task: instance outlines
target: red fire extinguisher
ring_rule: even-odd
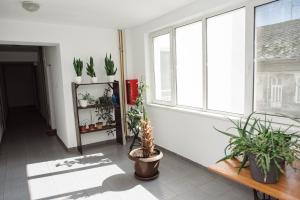
[[[138,81],[137,79],[134,79],[130,80],[126,80],[126,84],[127,100],[127,104],[132,105],[133,105],[137,102],[136,101],[138,94]]]

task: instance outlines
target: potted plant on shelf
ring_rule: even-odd
[[[145,89],[145,85],[141,81],[138,88],[138,97],[136,101],[135,107],[130,110],[127,115],[129,119],[128,123],[130,131],[137,130],[142,133],[141,138],[141,147],[134,149],[129,152],[129,158],[135,162],[135,177],[141,180],[152,180],[158,177],[159,173],[158,169],[160,161],[163,157],[163,153],[155,147],[154,141],[151,124],[146,112],[144,105],[144,101],[143,96]]]
[[[103,122],[101,121],[99,121],[101,119],[98,119],[98,122],[95,124],[96,128],[98,129],[102,129],[103,127]]]
[[[83,62],[79,59],[74,58],[73,60],[73,64],[76,75],[75,81],[78,85],[79,84],[82,82],[82,74],[83,66]]]
[[[91,95],[89,95],[91,94],[87,92],[84,94],[80,94],[82,93],[78,94],[81,96],[81,99],[79,99],[79,105],[83,108],[88,107],[86,106],[94,104],[95,101],[93,96]]]
[[[111,95],[109,97],[110,88],[106,88],[102,97],[99,97],[98,100],[95,101],[96,113],[97,117],[98,115],[98,120],[104,119],[103,120],[107,123],[104,125],[111,125],[113,122],[113,116],[112,114],[114,106]]]
[[[97,83],[98,80],[95,73],[94,66],[93,58],[91,57],[90,56],[90,61],[91,62],[87,63],[87,69],[86,67],[87,72],[87,75],[91,77],[92,84],[93,83]]]
[[[93,122],[94,120],[93,119],[93,115],[91,111],[90,112],[90,123],[88,127],[90,128],[88,128],[90,132],[91,131],[96,130],[96,126]]]
[[[106,53],[105,62],[105,67],[106,73],[108,77],[108,82],[114,82],[114,77],[117,71],[117,68],[115,68],[114,63],[114,62],[111,57],[111,53],[108,59],[108,57]]]
[[[228,159],[233,159],[241,156],[242,158],[239,169],[239,173],[245,166],[248,161],[250,166],[251,175],[253,179],[259,182],[268,184],[275,183],[279,180],[280,173],[284,173],[284,169],[285,164],[291,165],[296,158],[300,148],[299,141],[299,136],[296,132],[292,133],[288,133],[291,126],[285,129],[278,128],[274,129],[272,126],[272,122],[267,120],[266,113],[264,120],[257,117],[253,117],[254,113],[250,114],[244,123],[242,119],[236,122],[231,120],[234,126],[224,131],[216,129],[219,132],[230,137],[229,143],[225,149],[225,157],[218,162]],[[236,134],[229,131],[231,130],[236,130]]]
[[[80,123],[79,130],[81,133],[86,132],[88,131],[87,126],[87,124],[85,120],[81,122]]]

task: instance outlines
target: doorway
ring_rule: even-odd
[[[49,88],[47,80],[47,72],[45,64],[44,65],[43,47],[39,46],[6,45],[5,45],[0,45],[0,128],[0,139],[4,132],[5,132],[14,126],[18,126],[22,127],[22,125],[36,126],[36,123],[43,123],[46,132],[50,133],[54,131],[51,122],[51,112],[49,103],[50,101]]]

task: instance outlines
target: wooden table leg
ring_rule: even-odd
[[[261,192],[256,191],[258,190],[253,189],[253,192],[254,200],[279,200],[272,197],[269,195],[262,193],[261,194],[261,198],[259,194]]]

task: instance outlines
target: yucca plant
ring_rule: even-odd
[[[74,58],[73,61],[74,71],[75,69],[76,74],[78,77],[82,76],[83,64],[83,62],[79,59]]]
[[[108,59],[108,57],[106,53],[105,62],[105,68],[107,76],[112,76],[116,74],[117,70],[114,65],[114,62],[111,57],[111,53]]]
[[[153,135],[152,128],[149,118],[148,120],[147,118],[143,120],[141,124],[142,126],[142,133],[143,131],[142,138],[142,144],[143,156],[144,158],[148,158],[152,156],[154,153],[154,148],[155,148]]]
[[[272,126],[272,121],[267,120],[266,113],[264,119],[253,117],[254,112],[248,116],[244,124],[242,118],[238,121],[230,121],[235,125],[225,131],[215,129],[219,132],[230,137],[229,142],[225,149],[225,157],[218,161],[218,162],[239,156],[243,156],[243,160],[239,166],[239,173],[251,156],[252,156],[264,177],[264,182],[266,182],[268,174],[272,167],[283,173],[282,167],[284,162],[287,164],[291,164],[296,158],[300,148],[299,141],[299,137],[298,133],[289,131],[292,126],[290,126],[284,129],[279,128],[275,129]],[[231,129],[236,130],[238,134],[232,134],[229,130]],[[278,176],[274,178],[278,180]]]
[[[94,64],[93,59],[94,58],[90,57],[90,61],[91,62],[87,63],[87,66],[86,71],[87,69],[87,75],[91,77],[96,77],[95,71],[94,68]]]
[[[131,107],[131,108],[128,112],[128,125],[131,132],[135,131],[134,139],[130,147],[130,152],[129,150],[128,156],[131,160],[135,162],[134,166],[135,168],[135,178],[142,180],[152,180],[158,177],[159,173],[158,169],[160,161],[163,157],[163,153],[159,149],[155,148],[154,140],[153,136],[152,127],[149,119],[148,118],[144,104],[144,99],[143,97],[146,87],[143,82],[139,82],[138,91],[138,97],[135,106]],[[138,135],[141,131],[141,141],[139,145],[141,147],[134,149],[132,149],[135,140],[138,139]]]

